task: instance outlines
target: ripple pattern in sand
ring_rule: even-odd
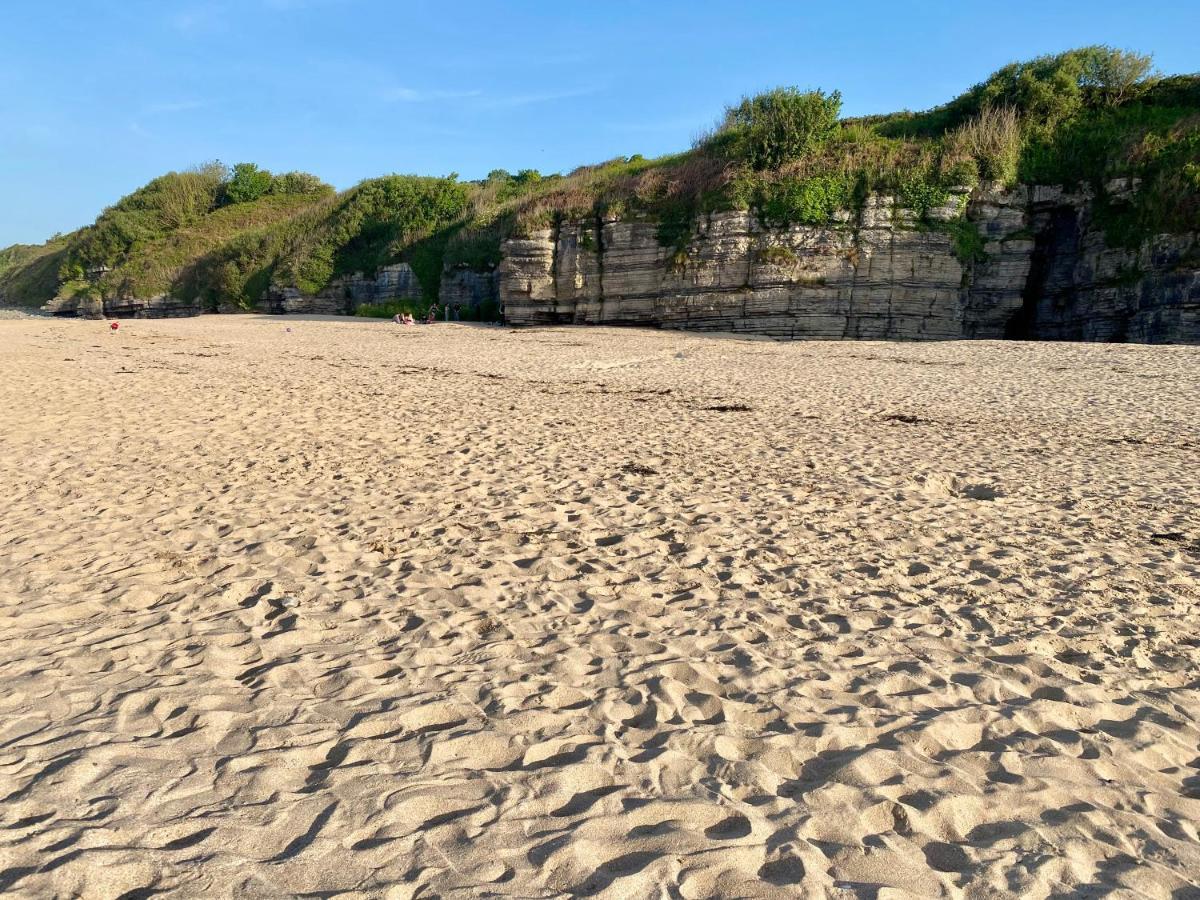
[[[0,556],[0,890],[19,896],[287,896],[301,893],[374,897],[1194,896],[1200,876],[1200,786],[1198,428],[1199,355],[1195,349],[970,343],[935,345],[784,345],[621,330],[398,329],[377,323],[218,318],[126,324],[117,337],[88,322],[0,321],[0,475],[6,488]]]

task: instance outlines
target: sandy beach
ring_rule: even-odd
[[[26,897],[826,897],[1200,897],[1200,348],[1046,343],[785,343],[610,328],[399,327],[385,321],[212,317],[124,322],[0,320],[0,892]]]

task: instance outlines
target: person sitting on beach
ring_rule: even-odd
[[[415,320],[411,313],[405,312],[402,319],[402,323],[406,325],[415,325]]]
[[[436,317],[438,309],[437,304],[430,306],[425,322],[425,324],[432,324],[436,321]]]

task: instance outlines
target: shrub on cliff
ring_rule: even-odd
[[[466,209],[469,191],[454,175],[444,178],[393,175],[364,182],[347,193],[335,208],[320,240],[336,250],[335,274],[363,271],[368,272],[395,259],[401,249],[431,235],[458,220]]]
[[[1078,51],[1081,69],[1079,80],[1081,88],[1092,93],[1092,100],[1100,105],[1117,106],[1139,95],[1153,82],[1154,74],[1152,56],[1105,46],[1091,46]]]
[[[778,88],[756,96],[744,98],[738,105],[727,108],[724,118],[716,133],[702,142],[705,149],[712,153],[745,162],[756,170],[773,169],[806,155],[837,131],[842,96],[837,91],[827,94],[820,90],[803,92],[795,88]]]
[[[987,106],[982,109],[979,115],[969,120],[947,135],[945,141],[946,169],[961,160],[968,160],[978,167],[978,176],[987,181],[1000,182],[1009,185],[1016,181],[1023,144],[1022,126],[1016,110],[1010,106]]]
[[[885,135],[936,137],[956,128],[989,108],[1009,107],[1016,111],[1028,127],[1047,133],[1087,109],[1118,106],[1136,99],[1152,89],[1156,80],[1150,56],[1106,46],[1090,46],[1006,65],[950,102],[922,113],[907,112],[866,118],[862,121],[875,125]]]
[[[305,172],[293,171],[273,175],[267,193],[274,195],[294,195],[318,197],[332,195],[335,190],[314,175]]]
[[[897,195],[902,206],[915,212],[920,218],[925,219],[932,209],[948,204],[951,194],[936,178],[924,173],[913,172],[902,178],[898,187]]]
[[[809,225],[824,225],[832,222],[837,211],[851,208],[855,184],[854,178],[843,175],[825,175],[805,179],[783,178],[764,180],[757,188],[752,204],[761,219],[771,224],[782,225],[802,224]]]
[[[132,277],[127,290],[161,292],[168,288],[171,275],[159,270],[176,269],[187,261],[186,252],[207,249],[212,242],[229,237],[234,232],[276,220],[300,203],[331,194],[333,189],[308,173],[292,172],[277,176],[251,163],[239,164],[231,171],[217,161],[180,172],[172,172],[155,179],[102,212],[94,224],[72,235],[58,271],[62,282],[78,281],[102,271],[126,265],[139,256],[137,270],[123,274]]]
[[[1069,188],[1087,186],[1100,198],[1099,211],[1111,241],[1133,246],[1152,233],[1200,231],[1200,181],[1194,177],[1200,157],[1200,115],[1196,106],[1162,106],[1136,102],[1119,107],[1093,110],[1049,134],[1035,136],[1021,159],[1020,179],[1028,183],[1061,184]],[[1141,187],[1130,195],[1108,196],[1107,185],[1111,180],[1134,177]]]
[[[1106,46],[1090,46],[1055,55],[1039,57],[1028,62],[1010,64],[1000,70],[972,92],[971,101],[979,111],[988,106],[1007,105],[1021,111],[1035,127],[1050,129],[1070,119],[1088,107],[1117,105],[1134,97],[1146,84],[1152,72],[1152,57]]]
[[[292,195],[317,197],[333,194],[333,188],[312,174],[297,171],[275,174],[252,163],[239,163],[233,167],[224,185],[223,201],[227,203],[246,203],[255,201],[267,195]]]
[[[225,195],[230,203],[240,203],[251,202],[266,194],[271,187],[272,181],[272,175],[269,171],[259,168],[255,163],[238,163],[233,167],[232,174],[225,186]]]

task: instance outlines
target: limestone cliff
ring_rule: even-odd
[[[572,221],[505,241],[499,271],[479,273],[457,266],[441,273],[439,300],[466,308],[499,303],[510,324],[627,324],[755,334],[791,339],[898,339],[1008,338],[1200,344],[1200,235],[1160,234],[1133,249],[1110,246],[1097,219],[1097,204],[1089,192],[1068,193],[1058,187],[1019,187],[1010,191],[987,189],[955,193],[945,207],[928,211],[923,220],[889,196],[871,196],[859,211],[842,213],[828,226],[770,227],[748,212],[718,212],[695,222],[690,239],[682,247],[660,245],[657,222],[614,219]],[[274,286],[261,297],[260,310],[273,313],[352,314],[360,304],[421,299],[423,287],[407,262],[339,278],[314,297],[291,286]],[[57,299],[45,308],[60,315],[155,317],[199,314],[201,305],[165,294],[149,298]],[[1106,184],[1109,198],[1138,190],[1136,181]],[[963,252],[955,247],[965,227],[979,235]]]
[[[866,339],[1029,338],[1163,342],[1200,342],[1200,277],[1196,235],[1160,236],[1136,251],[1109,248],[1094,221],[1091,198],[1054,189],[1020,187],[1013,191],[987,190],[955,196],[946,208],[930,210],[924,223],[889,196],[871,196],[860,212],[828,226],[767,227],[748,212],[718,213],[698,221],[685,248],[660,246],[656,223],[613,220],[569,222],[507,241],[500,270],[500,294],[507,321],[516,324],[559,323],[627,323],[805,339]],[[965,222],[983,239],[984,257],[961,260],[956,252],[952,225],[965,210]]]

